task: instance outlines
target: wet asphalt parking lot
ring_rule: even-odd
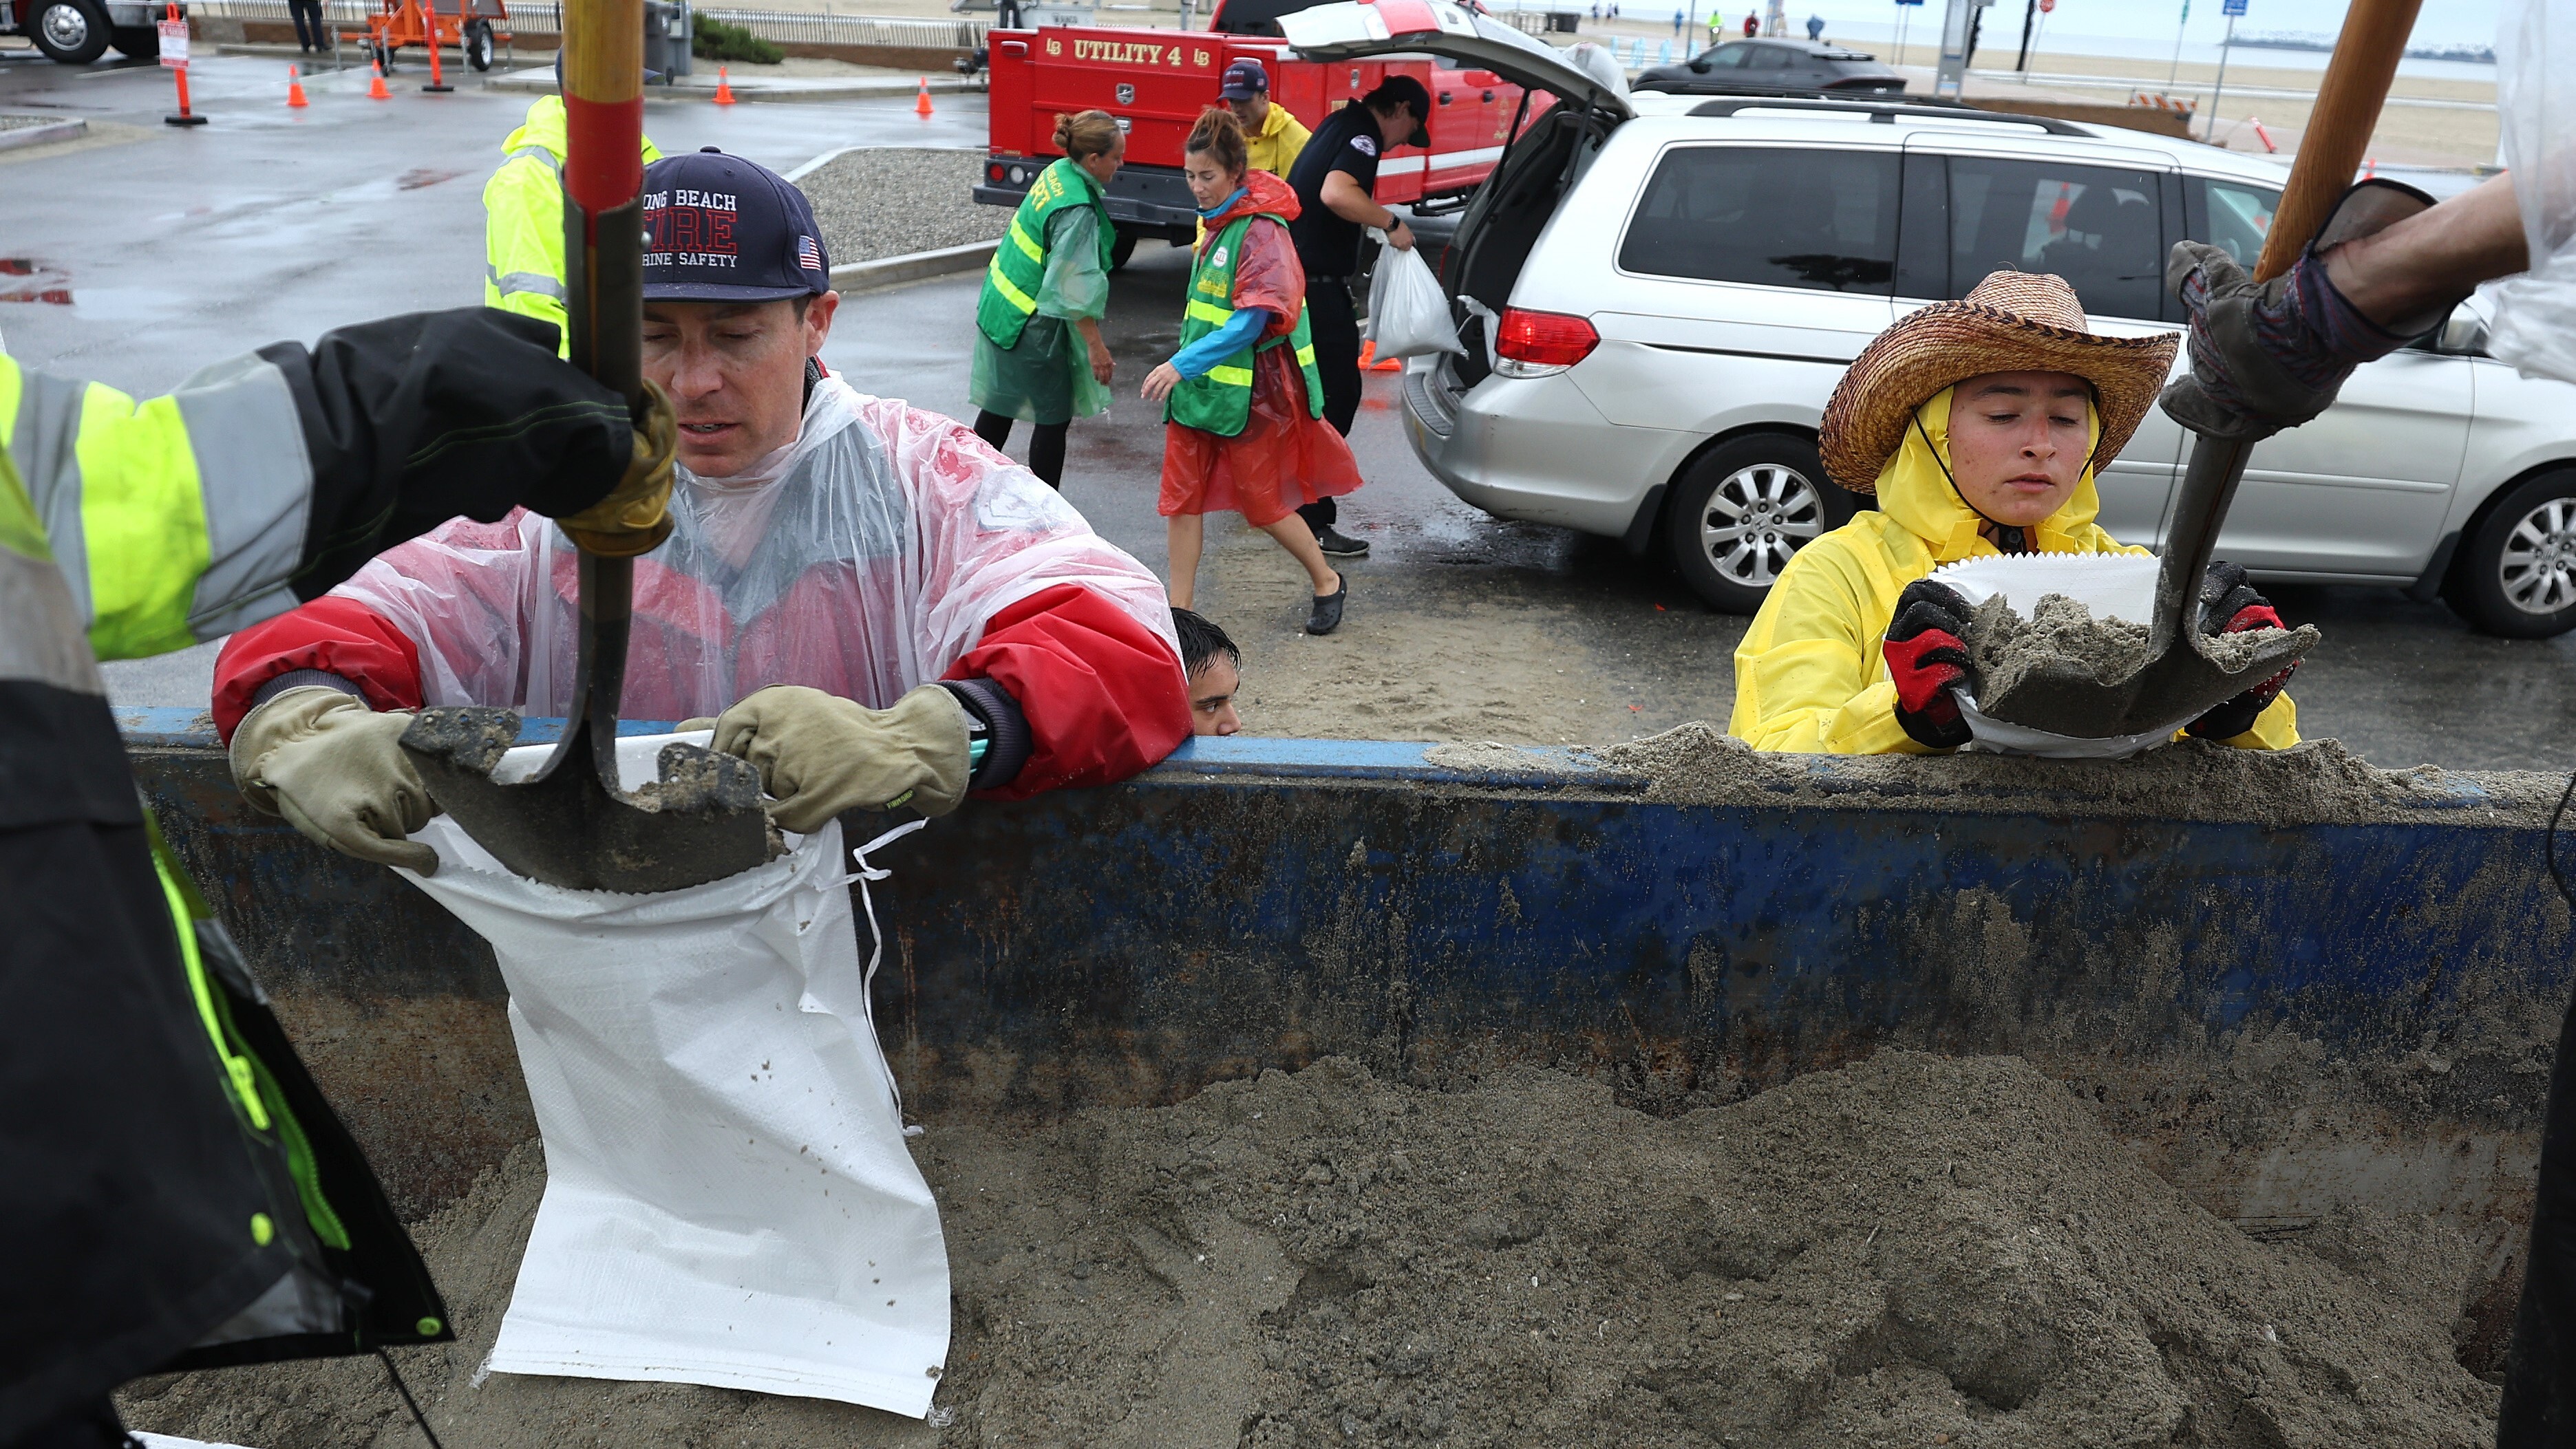
[[[368,101],[363,71],[308,77],[309,109],[286,110],[284,60],[210,55],[190,71],[196,105],[213,123],[185,132],[159,124],[172,98],[168,73],[154,66],[57,67],[25,51],[0,51],[0,110],[83,117],[92,134],[77,142],[0,154],[0,335],[23,363],[151,394],[224,355],[389,313],[478,302],[483,261],[480,188],[529,98],[483,90],[465,73],[453,95],[422,96],[414,66],[392,76],[393,101]],[[1616,543],[1492,519],[1454,499],[1419,467],[1402,435],[1395,375],[1376,373],[1352,440],[1369,485],[1344,502],[1344,527],[1371,540],[1375,555],[1351,566],[1354,611],[1488,616],[1495,648],[1559,650],[1621,680],[1621,698],[1602,701],[1599,739],[1696,719],[1724,720],[1733,690],[1729,656],[1745,621],[1704,611],[1660,562],[1631,560]],[[2294,683],[2304,733],[2339,737],[2384,765],[2565,769],[2576,754],[2576,638],[2510,642],[2475,634],[2444,607],[2361,587],[2273,587],[2287,618],[2318,623],[2327,638]],[[1117,280],[1107,332],[1119,364],[1117,407],[1073,428],[1065,492],[1104,534],[1160,570],[1164,530],[1154,510],[1162,426],[1133,388],[1176,344],[1185,256],[1148,241]],[[716,107],[682,100],[648,105],[646,129],[666,152],[715,145],[783,171],[838,146],[981,146],[981,98],[943,95],[926,121],[904,101]],[[976,281],[968,275],[850,297],[825,358],[861,388],[964,416]],[[1215,519],[1199,602],[1238,629],[1294,629],[1262,543]],[[119,703],[202,706],[212,665],[212,648],[110,667]],[[1263,559],[1257,586],[1227,560]]]

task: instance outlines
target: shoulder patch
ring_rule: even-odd
[[[1221,268],[1227,266],[1229,261],[1228,250],[1221,245],[1213,249],[1209,259],[1211,266]]]
[[[1377,143],[1373,137],[1364,134],[1353,137],[1351,144],[1352,148],[1367,156],[1374,157],[1378,154]]]

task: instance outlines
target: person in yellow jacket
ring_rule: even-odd
[[[565,336],[562,355],[568,355],[565,291],[565,242],[561,174],[568,148],[566,111],[561,95],[548,95],[532,103],[522,123],[501,144],[506,159],[486,183],[482,196],[487,215],[487,272],[483,305],[550,322]],[[641,160],[649,166],[662,155],[648,136],[641,144]],[[557,76],[560,83],[561,57],[557,54]]]
[[[1818,440],[1827,472],[1846,489],[1876,496],[1877,506],[1798,550],[1782,571],[1735,653],[1737,692],[1729,731],[1756,749],[1841,755],[1954,749],[1971,738],[1955,694],[1974,685],[1963,640],[1968,609],[1962,596],[1927,577],[1935,568],[1971,556],[2029,552],[2142,554],[2097,526],[2096,470],[2117,456],[2156,399],[2178,342],[2173,336],[2122,338],[2091,334],[2074,291],[2056,276],[1998,271],[1962,300],[1917,310],[1880,335],[1850,366],[1828,404]],[[2286,671],[2194,720],[2187,733],[2245,748],[2285,748],[2299,741]],[[2280,625],[2278,615],[2232,564],[2212,563],[2202,591],[2203,627],[2214,633]]]
[[[167,396],[139,401],[102,385],[27,369],[0,352],[0,1091],[16,1110],[0,1145],[0,1446],[128,1444],[109,1394],[136,1375],[454,1340],[444,1303],[360,1150],[298,1059],[245,960],[163,842],[129,769],[97,660],[152,655],[223,635],[318,596],[381,549],[459,514],[495,521],[524,505],[575,526],[618,526],[630,501],[668,499],[675,421],[663,397],[639,420],[620,395],[558,359],[553,329],[478,307],[388,319],[327,332],[310,347],[284,342],[200,370]],[[318,810],[363,808],[327,764],[303,777]]]

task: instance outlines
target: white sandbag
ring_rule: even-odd
[[[511,994],[510,1018],[546,1156],[546,1188],[489,1368],[500,1372],[682,1382],[853,1402],[925,1417],[948,1349],[950,1282],[936,1203],[905,1146],[899,1105],[871,1022],[838,823],[792,842],[788,856],[729,879],[656,896],[563,890],[510,874],[444,816],[413,836],[439,852],[439,873],[410,879],[491,942]],[[649,779],[661,744],[701,733],[621,740],[621,764],[630,785]],[[548,749],[514,751],[510,769]]]
[[[2484,289],[2495,312],[2487,350],[2526,375],[2576,382],[2576,0],[2508,0],[2501,15],[2496,49],[2503,157],[2511,173],[2529,252],[2530,270]]]
[[[1934,569],[1930,579],[1956,590],[1973,608],[2000,594],[2021,617],[2028,618],[2043,596],[2055,594],[2074,599],[2097,618],[2114,618],[2151,625],[2157,578],[2162,563],[2158,557],[2120,553],[2036,553],[2008,555],[1979,555]]]
[[[1374,268],[1369,302],[1370,336],[1378,359],[1393,359],[1449,353],[1465,355],[1447,297],[1418,248],[1401,250],[1388,246],[1380,249]],[[1383,241],[1383,233],[1371,232]]]

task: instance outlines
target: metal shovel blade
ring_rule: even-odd
[[[595,766],[591,727],[586,722],[537,776],[523,783],[497,783],[491,774],[522,728],[517,712],[489,707],[446,707],[421,710],[400,741],[436,802],[501,863],[518,874],[564,888],[635,893],[672,891],[726,877],[762,864],[769,856],[768,822],[761,808],[757,771],[746,761],[682,742],[666,743],[658,758],[658,782],[631,793],[606,783],[612,776]]]
[[[2210,645],[2198,631],[2199,590],[2218,531],[2253,443],[2197,438],[2175,512],[2176,526],[2161,557],[2147,663],[2125,678],[2106,683],[2076,666],[2036,667],[1991,701],[1980,698],[1979,709],[1990,717],[2062,735],[2097,739],[2136,734],[2192,719],[2279,672],[2319,641],[2313,626],[2284,632],[2254,647],[2250,658],[2229,669],[2207,654]]]

